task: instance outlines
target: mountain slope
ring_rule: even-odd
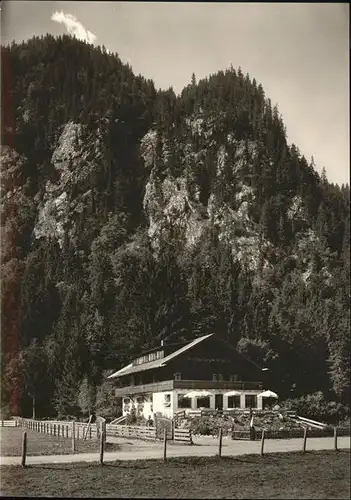
[[[225,337],[258,364],[270,367],[274,387],[283,397],[321,390],[328,396],[347,397],[349,380],[349,187],[330,185],[299,152],[296,146],[287,144],[283,119],[254,79],[231,67],[197,83],[195,77],[178,97],[172,90],[156,91],[153,82],[136,75],[114,55],[67,37],[43,37],[3,49],[3,102],[8,102],[3,119],[1,195],[3,241],[2,264],[2,341],[3,403],[10,403],[13,412],[26,412],[34,394],[40,414],[79,412],[77,394],[85,377],[93,387],[100,386],[104,370],[115,369],[140,349],[152,347],[162,339],[189,338],[213,331]]]

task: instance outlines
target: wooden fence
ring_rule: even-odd
[[[157,433],[157,429],[156,426],[150,426],[146,427],[142,426],[122,425],[106,424],[106,432],[107,436],[124,437],[142,439],[148,440],[163,439],[163,436]],[[176,441],[181,442],[186,442],[192,445],[192,440],[191,431],[188,429],[174,429],[167,432],[167,439]]]
[[[146,427],[140,426],[124,425],[106,424],[106,433],[108,436],[123,437],[135,438],[144,439],[156,439],[156,428],[152,426]]]
[[[154,420],[155,422],[156,434],[156,438],[159,439],[163,439],[165,430],[166,430],[167,436],[167,440],[172,440],[173,438],[173,430],[175,423],[176,422],[172,419],[161,415],[155,414]]]
[[[71,438],[72,436],[72,429],[73,427],[72,422],[64,421],[42,421],[24,418],[20,418],[16,420],[18,426],[23,427],[38,432],[60,437]],[[97,439],[97,428],[96,424],[91,424],[89,427],[87,423],[78,422],[74,422],[74,431],[76,439]]]
[[[73,422],[63,421],[42,421],[23,418],[19,418],[12,421],[3,421],[6,422],[13,422],[12,426],[18,426],[38,432],[47,434],[58,437],[72,438],[72,434]],[[106,424],[106,436],[117,437],[124,437],[147,440],[154,440],[158,438],[155,426],[142,426],[122,425]],[[85,423],[74,421],[74,429],[75,439],[98,439],[100,434],[100,425],[96,423],[89,425]],[[187,429],[174,429],[169,435],[167,430],[167,439],[176,441],[192,443],[191,432]]]
[[[173,432],[173,440],[179,442],[185,442],[193,445],[192,436],[190,429],[177,429],[175,428]]]
[[[302,428],[300,429],[269,430],[265,430],[265,439],[281,439],[302,438],[304,435],[304,429]],[[329,428],[325,429],[308,429],[308,436],[312,438],[315,437],[328,437],[333,436],[334,432],[334,428]],[[246,430],[242,431],[232,431],[232,439],[237,440],[250,440],[250,431]],[[342,428],[338,428],[337,431],[338,436],[350,436],[350,429]],[[258,440],[262,438],[262,429],[255,429],[255,439]]]
[[[1,420],[1,427],[15,427],[19,426],[18,421],[18,420],[13,419],[11,420]]]

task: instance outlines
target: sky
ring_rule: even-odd
[[[263,86],[266,96],[279,107],[287,130],[288,142],[296,144],[309,161],[313,157],[318,172],[325,166],[329,182],[350,183],[349,88],[349,5],[345,3],[282,3],[120,2],[95,2],[15,1],[3,0],[1,16],[1,44],[25,40],[35,35],[69,33],[96,45],[103,45],[131,65],[135,73],[153,79],[157,88],[172,88],[178,93],[189,83],[193,72],[198,80],[232,65],[253,77]]]

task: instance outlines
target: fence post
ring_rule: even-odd
[[[91,441],[92,435],[92,430],[90,425],[89,430],[89,438]]]
[[[69,438],[69,424],[67,424],[66,429],[66,437]]]
[[[76,422],[72,421],[72,430],[71,428],[72,432],[72,452],[75,452],[75,423]]]
[[[167,457],[167,430],[165,427],[164,432],[163,449],[163,460],[166,461]]]
[[[223,430],[221,426],[219,429],[219,449],[218,454],[220,458],[222,454],[222,444]]]
[[[100,440],[100,465],[103,466],[103,462],[104,448],[104,441],[103,434],[101,431]]]
[[[337,439],[338,439],[337,432],[337,426],[335,426],[334,429],[334,448],[336,452],[338,450],[338,446]]]
[[[264,449],[265,433],[265,429],[262,429],[261,445],[261,449],[260,453],[262,457],[264,454]]]
[[[306,451],[307,435],[307,427],[304,427],[304,431],[303,444],[303,453],[307,452]]]
[[[22,454],[21,463],[22,467],[25,467],[26,463],[27,444],[27,432],[25,431],[23,432],[22,445]]]
[[[56,436],[56,424],[53,424],[54,436]]]

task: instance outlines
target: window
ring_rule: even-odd
[[[229,396],[228,399],[228,408],[240,408],[240,396]]]
[[[199,397],[201,398],[196,398],[197,400],[197,408],[210,408],[210,397]]]
[[[236,374],[234,375],[233,373],[231,376],[230,374],[229,380],[233,382],[238,380],[238,375]]]
[[[141,397],[137,397],[137,403],[139,404],[143,403],[144,399],[142,396]]]
[[[221,374],[213,374],[213,381],[223,381],[223,375]]]
[[[165,394],[164,401],[164,406],[166,407],[170,407],[171,405],[171,394]]]
[[[126,405],[130,404],[130,398],[124,398],[123,403]]]
[[[257,395],[250,395],[246,394],[245,397],[245,408],[257,408]]]
[[[223,381],[223,374],[217,374],[218,380],[219,381]]]
[[[217,374],[213,374],[213,381],[217,381],[216,382],[218,381]]]
[[[174,379],[177,380],[181,380],[181,374],[180,372],[176,372],[175,374],[174,372]]]
[[[191,398],[185,398],[184,395],[178,394],[178,408],[191,408]]]

